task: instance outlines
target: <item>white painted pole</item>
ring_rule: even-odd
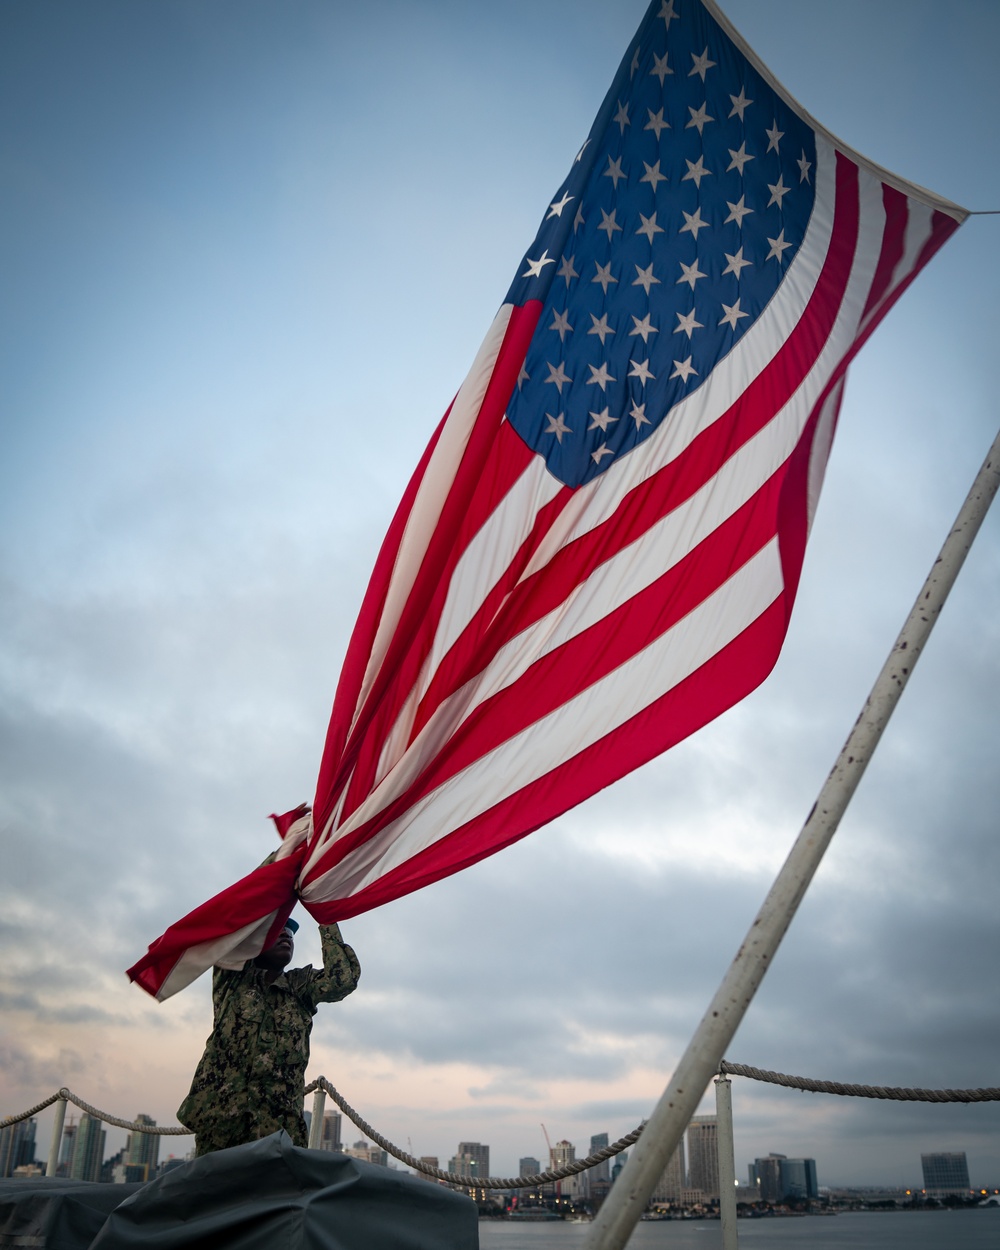
[[[998,434],[866,703],[768,895],[623,1170],[592,1224],[585,1244],[586,1250],[622,1250],[646,1207],[651,1194],[761,982],[857,786],[914,667],[1000,484],[1000,438]]]
[[[325,1110],[326,1093],[322,1086],[318,1086],[314,1093],[308,1142],[308,1149],[319,1150],[322,1139],[323,1121]]]
[[[67,1104],[65,1098],[60,1097],[55,1105],[55,1117],[51,1139],[50,1150],[45,1173],[46,1177],[53,1177],[57,1174]]]
[[[721,1229],[723,1250],[738,1250],[738,1244],[734,1137],[731,1092],[731,1083],[726,1075],[715,1078],[717,1122],[717,1147]]]

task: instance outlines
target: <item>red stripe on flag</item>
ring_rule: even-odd
[[[875,314],[858,334],[845,361],[845,367],[855,356],[886,315],[913,281],[921,270],[959,227],[961,223],[948,215],[935,210],[931,218],[931,231],[912,266],[884,296],[875,309]]]
[[[679,685],[612,733],[471,821],[352,896],[309,906],[310,912],[321,924],[350,918],[466,868],[545,825],[581,801],[680,742],[757,687],[773,668],[785,633],[785,611],[780,599],[729,645]]]
[[[478,509],[490,509],[491,492],[507,491],[531,455],[516,436],[505,439],[499,459],[487,438],[490,430],[478,419],[474,426],[455,481],[464,494],[452,490],[443,503],[435,533],[424,554],[418,581],[406,602],[381,667],[361,709],[355,708],[364,670],[354,678],[342,701],[338,690],[324,752],[314,806],[316,830],[325,829],[341,789],[351,773],[369,778],[374,762],[369,758],[373,745],[395,718],[399,703],[390,698],[390,684],[421,663],[433,638],[429,624],[461,549],[459,537]],[[429,457],[426,453],[392,524],[392,540],[386,539],[349,648],[349,655],[366,656],[374,638],[380,611],[396,562],[402,537]],[[542,306],[534,302],[512,314],[482,408],[502,414],[514,385]],[[483,489],[478,499],[468,485],[479,482]]]
[[[334,867],[360,846],[405,814],[406,810],[466,768],[622,665],[687,616],[774,537],[783,472],[778,473],[748,502],[661,577],[612,612],[532,664],[516,681],[483,701],[456,730],[410,786],[370,820],[337,840],[305,876],[311,881]]]
[[[333,709],[321,760],[313,811],[316,829],[323,828],[335,804],[347,735],[358,700],[371,650],[391,582],[399,547],[413,503],[427,467],[451,411],[450,406],[433,434],[404,493],[379,552],[348,647],[335,695]]]
[[[276,911],[277,915],[261,945],[262,950],[277,936],[296,904],[295,884],[303,862],[305,846],[282,859],[262,865],[233,885],[222,891],[167,929],[163,935],[150,945],[146,954],[126,972],[129,978],[155,997],[188,948],[217,940],[220,936],[240,931]]]
[[[883,245],[861,321],[877,306],[888,290],[895,268],[904,257],[906,230],[909,214],[907,196],[883,183],[882,194],[885,222]]]

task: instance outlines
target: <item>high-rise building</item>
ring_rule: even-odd
[[[756,1197],[765,1202],[774,1203],[818,1198],[818,1186],[815,1160],[810,1158],[789,1158],[777,1152],[771,1152],[768,1156],[756,1159],[749,1167],[749,1177],[751,1186],[756,1188]]]
[[[967,1161],[965,1152],[921,1154],[924,1188],[929,1196],[940,1196],[951,1194],[967,1193],[970,1187]]]
[[[139,1177],[139,1169],[143,1169],[142,1181],[153,1179],[157,1168],[160,1142],[159,1135],[133,1131],[129,1136],[123,1163],[131,1170],[126,1174],[131,1178]],[[135,1118],[136,1123],[155,1128],[157,1122],[145,1113],[139,1113]]]
[[[563,1168],[575,1162],[575,1146],[567,1140],[563,1139],[550,1148],[551,1168],[554,1170]],[[584,1173],[576,1173],[557,1182],[560,1197],[575,1199],[583,1196],[584,1184],[582,1180]]]
[[[379,1166],[388,1167],[388,1155],[385,1150],[364,1140],[359,1140],[351,1147],[344,1148],[344,1154]]]
[[[719,1198],[717,1135],[717,1120],[715,1116],[692,1117],[687,1132],[688,1188],[700,1191],[705,1199]]]
[[[61,1177],[68,1177],[70,1174],[77,1130],[77,1126],[71,1118],[69,1123],[64,1126],[57,1168],[57,1175]]]
[[[683,1137],[669,1160],[659,1181],[652,1195],[654,1202],[680,1202],[685,1185],[685,1156]]]
[[[342,1118],[339,1112],[331,1111],[325,1111],[318,1149],[330,1152],[340,1152],[342,1148],[341,1134]]]
[[[429,1167],[440,1169],[439,1156],[419,1156],[419,1162]],[[441,1183],[434,1177],[422,1172],[418,1171],[414,1174],[419,1178],[432,1183]]]
[[[776,1203],[782,1201],[784,1195],[781,1174],[781,1164],[787,1159],[784,1155],[772,1152],[768,1156],[756,1159],[754,1166],[758,1183],[758,1197],[762,1202]]]
[[[72,1159],[69,1174],[72,1179],[83,1180],[99,1180],[105,1147],[106,1134],[101,1125],[101,1121],[85,1112],[81,1117],[75,1136]]]
[[[519,1158],[518,1173],[519,1176],[528,1176],[540,1174],[543,1170],[541,1163],[537,1158],[529,1156]]]
[[[489,1176],[489,1146],[474,1142],[460,1142],[455,1156],[450,1160],[448,1170],[458,1175],[483,1178]]]
[[[610,1180],[610,1159],[606,1159],[590,1169],[587,1174],[592,1181]],[[609,1145],[609,1137],[607,1132],[591,1136],[589,1154],[592,1155]]]
[[[780,1175],[783,1200],[788,1201],[797,1201],[818,1198],[818,1186],[815,1160],[811,1158],[787,1158],[780,1162]]]
[[[33,1117],[26,1120],[19,1121],[0,1130],[0,1177],[9,1177],[13,1175],[15,1168],[28,1166],[35,1162],[36,1121]]]

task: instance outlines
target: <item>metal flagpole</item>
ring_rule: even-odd
[[[743,1017],[797,909],[897,703],[1000,484],[1000,436],[999,432],[865,705],[769,893],[626,1164],[592,1224],[585,1245],[588,1250],[622,1250],[648,1202],[652,1192]]]

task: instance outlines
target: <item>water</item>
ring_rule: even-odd
[[[810,1216],[738,1221],[739,1248],[749,1250],[1000,1250],[1000,1208],[953,1211],[897,1212],[845,1212],[832,1217]],[[589,1230],[589,1224],[549,1223],[528,1224],[482,1220],[479,1225],[481,1250],[581,1250]],[[661,1221],[639,1223],[628,1244],[628,1250],[720,1250],[722,1230],[718,1221]]]

